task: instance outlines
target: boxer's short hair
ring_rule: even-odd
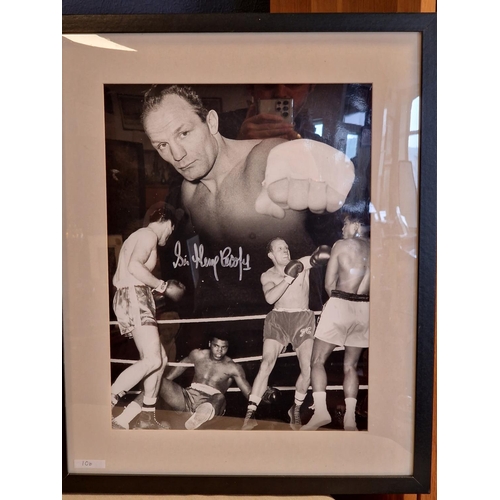
[[[346,204],[342,207],[341,212],[342,216],[352,222],[356,222],[368,228],[370,227],[370,222],[369,203],[365,202],[361,202],[353,204]]]
[[[185,100],[192,107],[194,112],[199,116],[202,122],[206,122],[206,118],[208,114],[208,109],[204,106],[202,101],[196,92],[187,86],[171,85],[153,85],[144,95],[141,119],[142,124],[144,125],[144,121],[150,112],[156,109],[162,102],[165,96],[170,95],[176,95]]]
[[[281,237],[275,237],[270,240],[269,241],[266,246],[266,253],[272,253],[273,249],[273,243],[276,241],[286,241]]]
[[[210,334],[209,335],[209,340],[210,342],[216,339],[223,341],[226,341],[229,345],[229,336],[227,332],[214,332]]]
[[[146,213],[144,218],[144,222],[143,226],[146,227],[150,224],[154,222],[164,222],[170,220],[173,226],[181,219],[183,215],[183,211],[180,209],[175,209],[170,205],[164,202],[158,202],[151,206]]]

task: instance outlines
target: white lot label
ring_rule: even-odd
[[[74,460],[74,466],[75,468],[96,469],[96,468],[101,469],[105,468],[105,460],[83,460],[79,459],[81,460]]]

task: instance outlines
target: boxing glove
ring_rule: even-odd
[[[160,318],[163,313],[169,310],[168,305],[168,301],[164,294],[160,293],[155,290],[153,290],[153,297],[155,305],[157,319]]]
[[[268,404],[277,403],[281,395],[281,392],[277,389],[273,387],[267,387],[267,388],[263,395],[260,402]]]
[[[291,284],[296,278],[299,274],[301,272],[305,269],[304,268],[303,264],[299,261],[295,260],[291,260],[285,267],[284,271],[286,276],[285,276],[284,280],[289,284]]]
[[[169,298],[175,302],[177,302],[181,300],[185,292],[186,288],[182,283],[176,280],[168,280],[166,283],[166,289],[164,293]]]
[[[331,247],[327,245],[321,245],[314,251],[310,258],[310,264],[314,267],[324,266],[328,263],[331,253]]]
[[[184,294],[185,290],[185,286],[180,282],[176,280],[168,280],[167,282],[161,281],[160,285],[153,290],[155,292],[161,295],[165,295],[172,300],[176,302],[180,300]]]

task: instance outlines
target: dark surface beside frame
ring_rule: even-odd
[[[119,15],[63,15],[62,26],[63,33],[154,33],[253,32],[421,32],[426,32],[436,18],[436,14],[387,14],[383,13],[363,14],[325,14],[321,13],[299,14],[269,14],[249,13],[244,15],[231,13],[210,14],[200,13],[201,14]]]
[[[392,493],[427,493],[430,487],[433,393],[433,380],[436,280],[436,173],[437,149],[436,100],[437,96],[436,75],[436,34],[437,23],[435,14],[199,14],[192,15],[175,14],[171,15],[131,15],[63,16],[63,34],[77,33],[252,32],[416,32],[422,33],[421,154],[420,158],[419,245],[416,382],[416,404],[414,446],[414,476],[279,476],[265,477],[205,476],[109,475],[67,474],[65,427],[63,431],[63,493],[165,494],[290,495]]]
[[[210,13],[237,12],[241,13],[256,12],[268,13],[270,10],[270,0],[220,0],[216,2],[208,2],[205,0],[170,0],[167,2],[160,2],[153,0],[137,2],[137,0],[86,0],[83,2],[80,0],[62,0],[62,11],[63,15],[72,14],[151,14],[184,13]]]

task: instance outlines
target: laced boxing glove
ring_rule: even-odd
[[[286,276],[285,276],[284,280],[289,284],[291,284],[304,269],[304,268],[303,264],[299,261],[295,260],[291,260],[285,267],[284,271]]]
[[[261,400],[262,403],[270,404],[275,403],[277,402],[281,395],[281,392],[277,389],[273,387],[267,387],[267,388],[262,397]]]
[[[153,290],[153,297],[154,297],[157,315],[163,313],[167,308],[167,297],[174,302],[178,302],[183,296],[185,292],[185,286],[177,280],[169,280],[166,282],[162,281],[158,287]]]
[[[166,289],[164,293],[169,298],[175,302],[177,302],[181,300],[185,292],[186,288],[182,283],[176,280],[168,280],[166,283]]]
[[[331,254],[331,247],[327,245],[321,245],[314,251],[310,258],[310,262],[313,267],[325,266],[328,262]]]

